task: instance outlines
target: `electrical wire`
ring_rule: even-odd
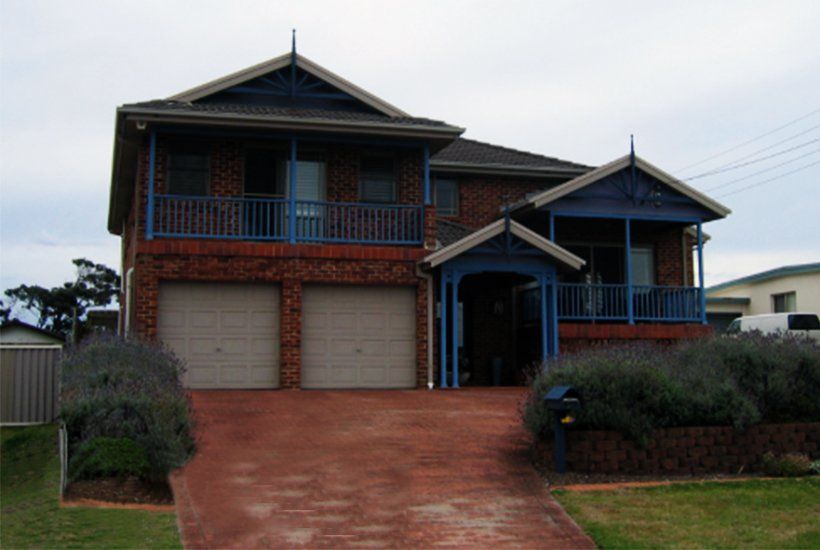
[[[709,161],[739,149],[775,133],[783,129],[793,125],[820,112],[820,108],[819,108],[812,111],[763,134],[732,147],[719,153],[715,154],[696,162],[683,167],[677,170],[678,172],[682,172],[705,163]]]
[[[779,156],[815,143],[820,142],[820,137],[812,140],[805,142],[784,150],[756,159],[723,168],[700,174],[684,179],[685,182],[726,172],[754,164]]]
[[[813,166],[820,164],[820,160],[819,160],[790,171],[779,175],[738,189],[718,196],[715,198],[722,198],[739,193],[743,191],[757,187],[783,178],[787,176],[807,169]]]
[[[755,176],[771,171],[775,169],[789,164],[815,154],[820,153],[820,149],[817,149],[784,162],[747,175],[712,187],[705,190],[707,193],[730,186],[741,181],[744,181]]]

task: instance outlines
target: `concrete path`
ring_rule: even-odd
[[[528,436],[521,426],[517,408],[524,394],[521,389],[479,389],[454,391],[360,391],[194,392],[194,402],[199,440],[198,455],[184,468],[171,477],[184,544],[189,548],[304,547],[419,547],[442,546],[469,548],[509,547],[582,548],[594,546],[549,494],[528,461]]]

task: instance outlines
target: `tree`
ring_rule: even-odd
[[[72,260],[77,269],[77,276],[74,281],[49,289],[36,285],[22,285],[5,291],[11,302],[10,306],[0,305],[0,315],[8,315],[15,306],[19,306],[38,316],[37,326],[65,336],[72,332],[74,315],[80,323],[85,322],[87,310],[92,307],[108,305],[119,292],[120,278],[116,271],[102,264],[96,264],[84,258]]]

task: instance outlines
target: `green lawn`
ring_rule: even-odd
[[[0,436],[0,547],[5,548],[147,548],[181,548],[174,513],[82,508],[62,508],[58,507],[59,483],[59,465],[56,426],[38,426],[17,428],[1,428]]]
[[[688,483],[661,487],[588,492],[556,491],[553,493],[567,511],[602,548],[656,548],[660,547],[713,548],[820,548],[820,480],[815,477],[777,480],[759,480],[717,483]]]

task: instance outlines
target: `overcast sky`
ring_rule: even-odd
[[[820,261],[820,164],[786,175],[819,160],[820,135],[820,2],[687,1],[683,2],[449,2],[445,1],[377,2],[171,1],[0,1],[0,290],[23,283],[53,285],[74,277],[70,259],[81,256],[119,268],[119,239],[107,233],[106,226],[115,108],[122,103],[161,98],[290,50],[290,28],[296,27],[300,53],[414,115],[441,119],[468,128],[465,136],[597,166],[628,152],[629,133],[635,133],[637,154],[679,177],[690,177],[731,162],[749,162],[776,153],[771,159],[690,182],[702,191],[745,178],[711,193],[716,196],[775,177],[779,179],[720,199],[735,212],[727,219],[704,227],[713,237],[706,250],[707,285],[783,264]],[[687,171],[681,169],[797,120],[801,120]]]

